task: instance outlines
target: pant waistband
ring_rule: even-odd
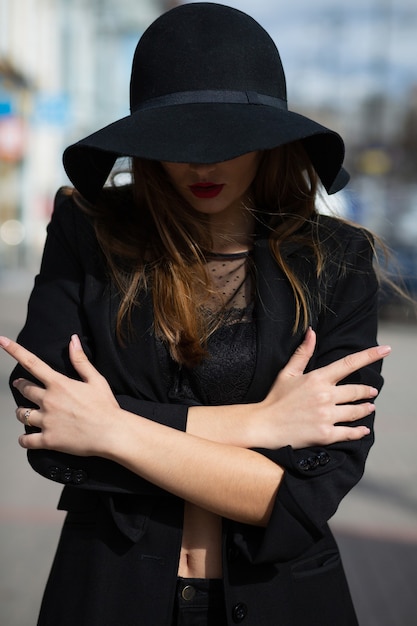
[[[216,598],[223,598],[223,583],[222,579],[213,579],[185,578],[179,577],[177,581],[177,598],[182,603],[200,603],[210,602]]]

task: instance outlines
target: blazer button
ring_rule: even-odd
[[[317,456],[320,465],[323,466],[327,464],[330,460],[330,456],[327,452],[323,451],[322,450]]]
[[[81,469],[77,469],[72,472],[72,480],[71,482],[76,485],[82,484],[86,482],[88,477],[85,471]]]
[[[65,483],[72,483],[73,473],[72,469],[67,467],[62,472],[62,481]]]
[[[309,469],[314,469],[319,465],[319,461],[318,456],[310,456],[309,458],[308,456],[308,461]]]
[[[299,468],[304,471],[308,471],[310,468],[309,462],[308,459],[304,458],[297,462]]]
[[[55,481],[59,480],[60,476],[60,468],[56,466],[50,466],[47,471],[47,474],[50,479]]]
[[[239,603],[234,606],[232,613],[232,617],[234,622],[236,623],[240,623],[244,620],[247,615],[248,612],[247,605],[243,603]]]

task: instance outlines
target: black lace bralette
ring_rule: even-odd
[[[207,315],[218,316],[218,322],[208,341],[209,356],[200,364],[193,368],[179,366],[170,356],[165,344],[161,340],[156,340],[160,369],[167,388],[170,401],[177,403],[214,405],[243,402],[254,373],[256,358],[256,328],[254,322],[253,278],[250,270],[251,264],[251,254],[246,252],[233,254],[207,254],[207,267],[217,291],[221,296],[221,300],[214,296],[207,305]]]

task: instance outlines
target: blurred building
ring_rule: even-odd
[[[177,3],[167,0],[48,0],[0,0],[0,268],[31,263],[31,254],[38,255],[44,240],[46,224],[49,218],[56,189],[67,182],[61,163],[61,155],[65,146],[120,116],[128,114],[128,85],[133,51],[139,37],[147,26],[162,12]]]
[[[31,96],[31,87],[24,75],[16,69],[8,59],[0,58],[0,180],[1,184],[0,191],[0,232],[3,242],[9,241],[13,245],[17,245],[21,242],[23,235],[23,230],[16,214],[16,209],[20,204],[20,186],[22,175],[22,164],[24,159],[27,142],[27,128],[26,115]]]

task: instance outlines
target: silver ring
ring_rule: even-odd
[[[29,408],[25,410],[24,415],[24,425],[28,427],[33,427],[33,425],[31,424],[29,419],[32,408]]]

